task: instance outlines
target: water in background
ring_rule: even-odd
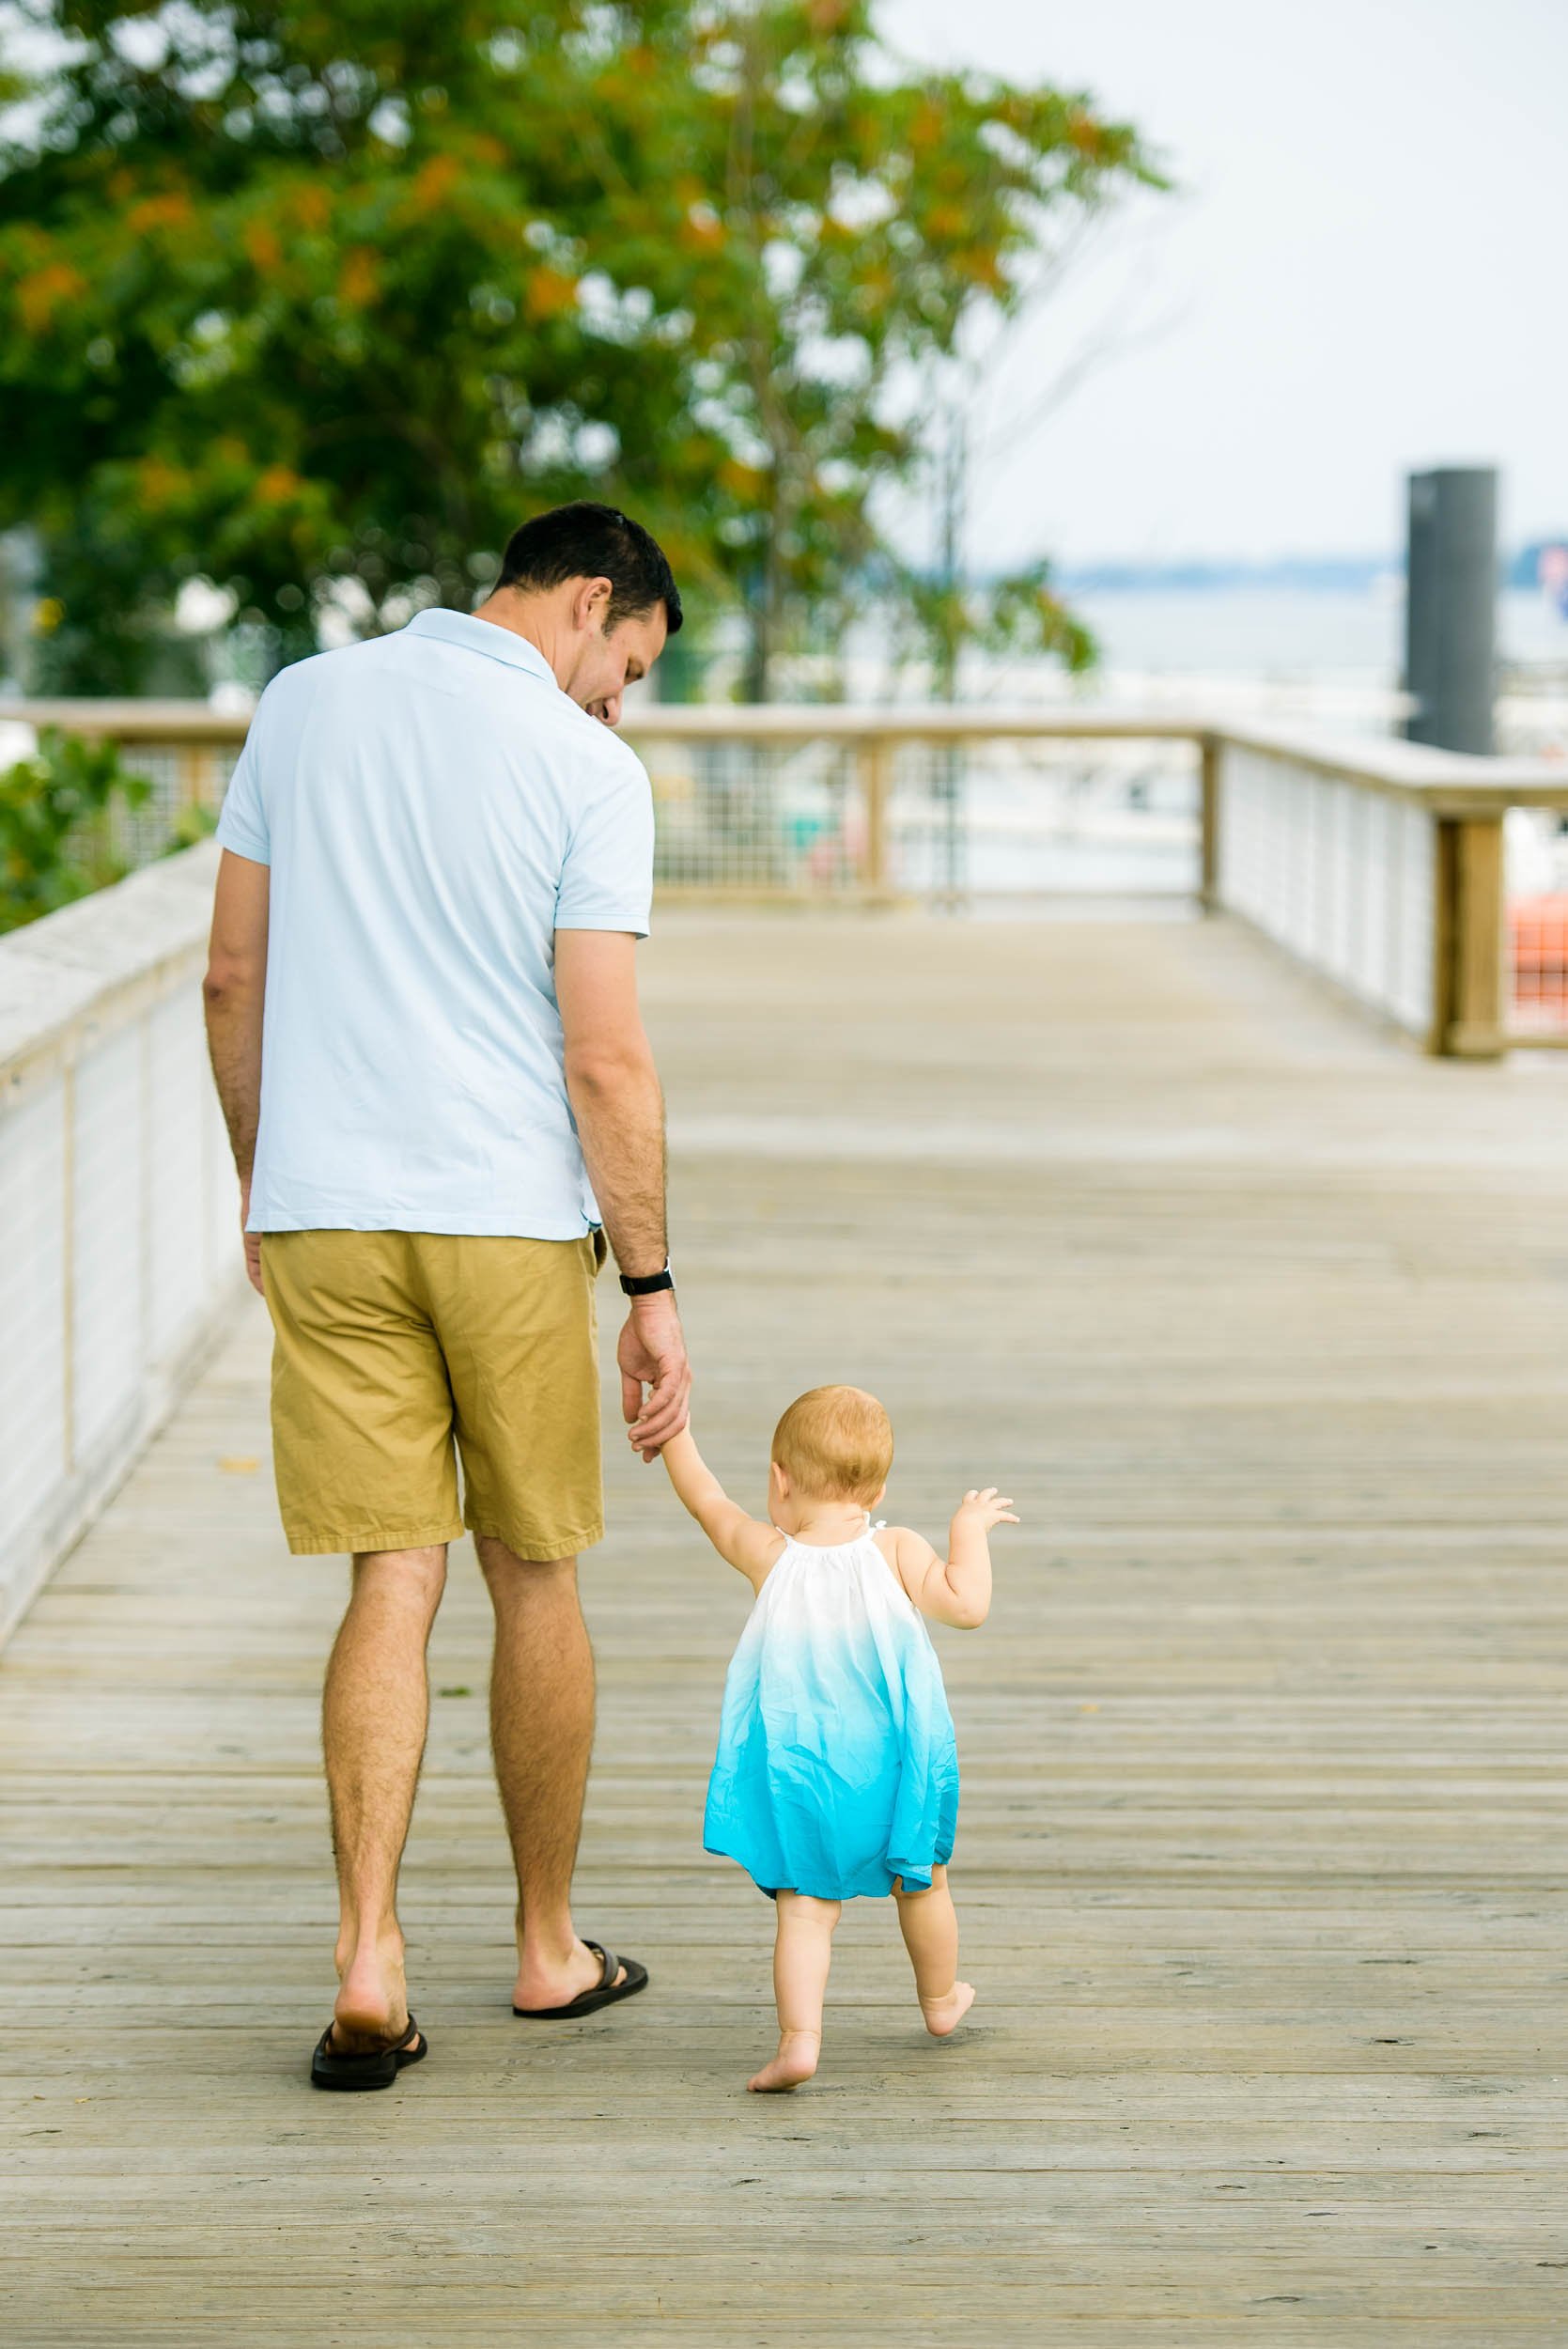
[[[1209,673],[1279,681],[1329,679],[1391,688],[1397,683],[1403,657],[1403,583],[1394,578],[1386,586],[1362,593],[1274,589],[1250,591],[1125,592],[1074,598],[1074,606],[1099,639],[1106,671]],[[1543,595],[1509,589],[1498,599],[1498,652],[1504,666],[1555,664],[1568,684],[1568,625]]]

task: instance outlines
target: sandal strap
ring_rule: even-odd
[[[333,2043],[335,2022],[330,2022],[319,2044],[318,2052],[332,2063],[342,2066],[367,2066],[384,2061],[389,2055],[413,2051],[410,2046],[411,2037],[416,2044],[424,2037],[411,2012],[408,2017],[403,2033],[375,2047],[351,2051],[334,2046]]]
[[[599,1983],[596,1987],[606,1988],[613,1984],[621,1962],[608,1946],[590,1939],[584,1944],[598,1953],[601,1961],[601,1971]]]

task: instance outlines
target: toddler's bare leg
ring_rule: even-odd
[[[974,2000],[973,1987],[956,1978],[958,1941],[956,1918],[944,1866],[933,1867],[930,1889],[921,1890],[895,1890],[900,1928],[914,1968],[917,1994],[927,2030],[938,2038],[950,2035]]]
[[[748,2081],[750,2091],[768,2093],[795,2088],[815,2074],[820,2051],[824,1998],[831,1963],[832,1935],[841,1912],[841,1905],[782,1890],[777,1896],[777,1931],[774,1962],[774,1983],[781,2035],[777,2056]]]

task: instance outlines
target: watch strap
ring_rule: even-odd
[[[637,1298],[674,1289],[675,1283],[673,1274],[668,1264],[659,1273],[646,1276],[629,1276],[623,1273],[619,1277],[620,1288],[629,1298]]]

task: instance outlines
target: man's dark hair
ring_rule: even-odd
[[[551,509],[523,523],[507,542],[496,588],[549,589],[579,578],[609,578],[613,591],[604,622],[607,633],[627,618],[642,617],[662,601],[670,636],[679,631],[683,618],[681,600],[669,562],[650,532],[617,509],[592,501],[579,501]]]

